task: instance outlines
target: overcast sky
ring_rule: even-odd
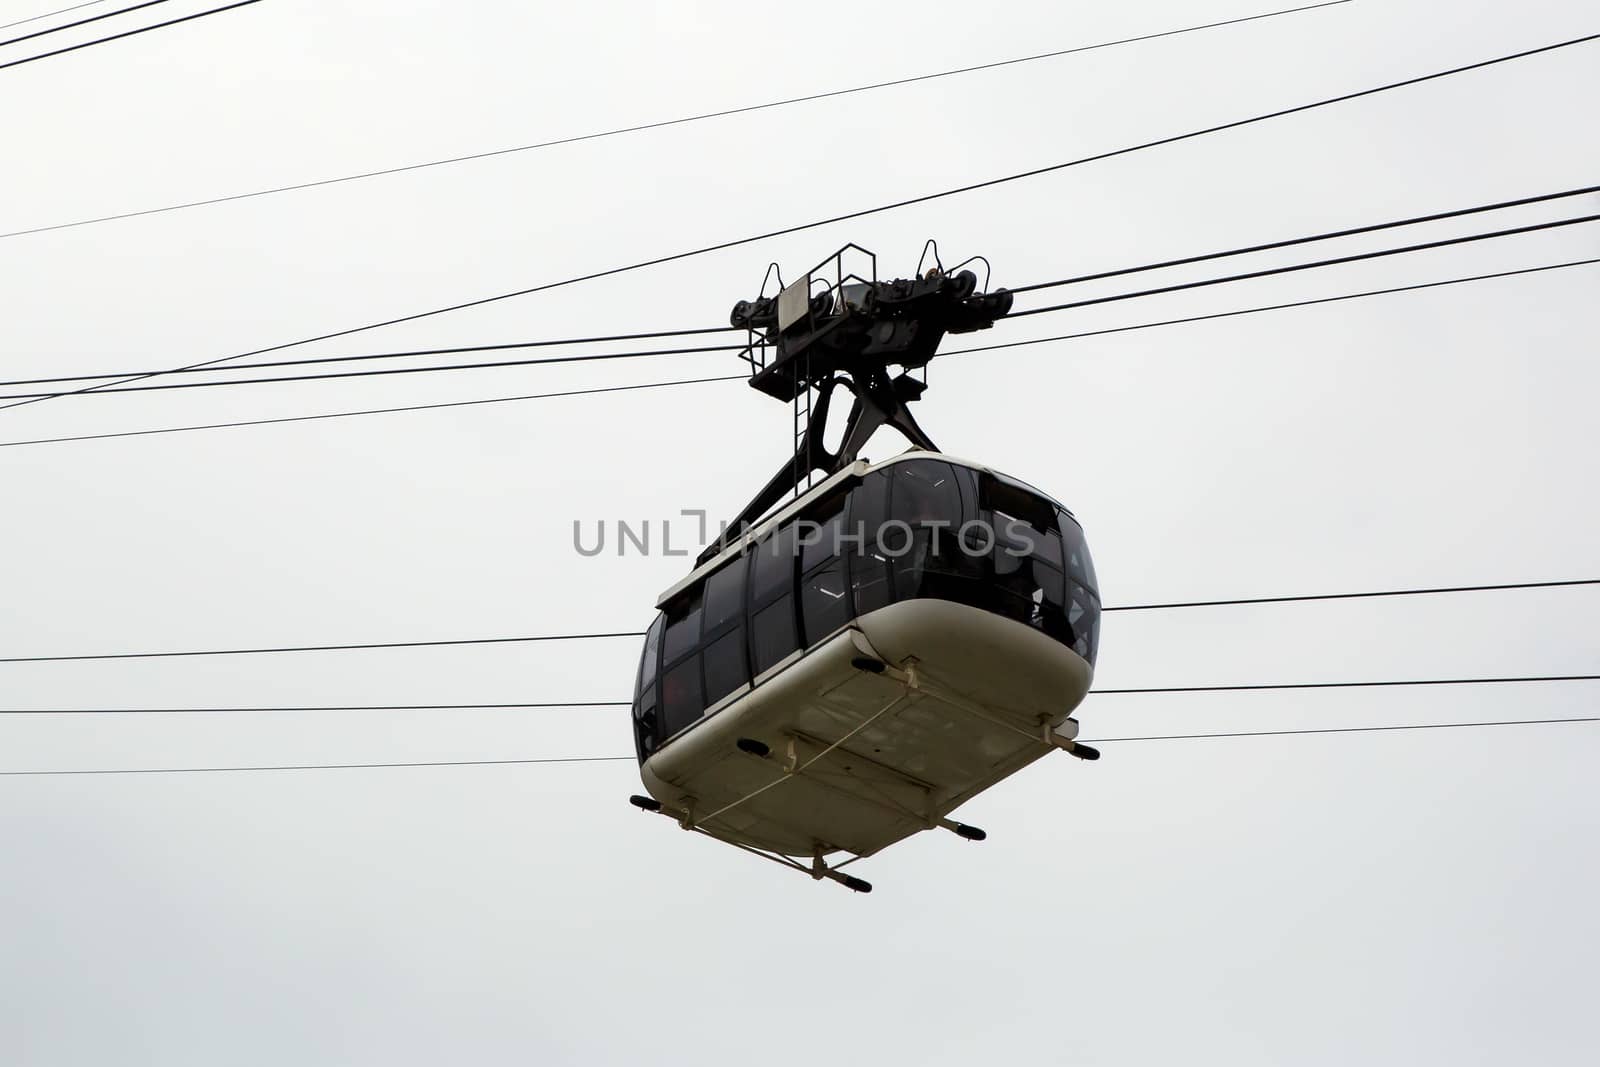
[[[630,808],[632,763],[0,779],[0,1059],[7,1067],[118,1064],[1417,1064],[1592,1063],[1600,884],[1599,723],[1343,735],[1107,744],[1099,764],[1048,757],[961,809],[988,842],[922,834],[861,865],[871,896],[805,880]],[[7,379],[181,365],[569,277],[1074,158],[1597,31],[1592,3],[1359,1],[1318,11],[740,116],[193,210],[0,239],[0,348]],[[1599,268],[1589,267],[942,360],[917,415],[940,446],[1039,484],[1084,521],[1108,604],[1597,577],[1594,408],[1600,376]],[[788,412],[739,382],[0,450],[0,657],[639,630],[686,560],[576,554],[571,523],[736,511],[788,450]],[[1270,1],[807,5],[275,1],[0,72],[0,233],[591,132],[1267,11]],[[790,279],[849,240],[877,251],[883,276],[909,274],[930,235],[950,260],[982,252],[1007,286],[1596,183],[1598,43],[670,265],[298,349],[285,358],[717,325],[777,259]],[[1099,687],[1592,673],[1600,668],[1600,592],[1582,589],[1110,615],[1096,679]],[[0,709],[619,700],[629,695],[638,645],[619,641],[212,658],[0,665]],[[3,716],[0,770],[138,768],[615,756],[632,751],[625,710]],[[0,412],[0,442],[738,374],[731,354],[66,399]],[[1088,698],[1084,737],[1593,716],[1592,684]],[[1600,256],[1592,225],[1001,324],[982,342],[1016,340]],[[1592,197],[1240,261],[1242,270],[1596,211]],[[0,23],[66,5],[63,0],[0,0]],[[1140,279],[1158,285],[1222,272],[1215,265]]]

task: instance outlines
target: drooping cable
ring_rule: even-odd
[[[239,0],[235,3],[104,37],[16,60],[0,63],[0,70],[6,69],[65,54],[203,18],[258,3],[262,0]]]
[[[1094,695],[1145,695],[1213,692],[1232,692],[1372,688],[1493,685],[1555,682],[1600,681],[1600,674],[1574,674],[1568,675],[1359,681],[1229,684],[1098,689],[1090,690]]]
[[[95,715],[296,713],[317,712],[518,710],[612,708],[631,707],[630,701],[568,701],[564,702],[429,704],[214,707],[98,708],[0,708],[0,715]],[[1600,681],[1600,674],[1552,675],[1427,679],[1375,680],[1234,684],[1095,689],[1090,691],[1091,695],[1161,695],[1216,692],[1282,691],[1332,689],[1495,685]]]
[[[843,214],[720,242],[563,279],[355,326],[186,365],[190,367],[207,366],[414,321],[691,258],[791,234],[1060,171],[1093,162],[1105,160],[1371,96],[1600,40],[1600,34],[1592,34],[1327,98],[1016,173]],[[0,410],[44,402],[52,397],[39,397],[0,406]],[[102,387],[92,386],[80,391],[91,391]]]
[[[689,329],[558,339],[469,345],[287,360],[231,364],[221,370],[229,372],[251,369],[326,364],[482,352],[488,352],[666,338],[740,331],[736,326],[720,326],[701,329]],[[139,370],[43,378],[0,381],[0,386],[44,384],[172,374],[216,373],[217,369],[203,367],[168,370]],[[749,346],[735,345],[727,348],[741,350]],[[626,354],[617,358],[630,358],[635,354]]]
[[[1184,291],[1247,280],[1251,280],[1416,252],[1442,248],[1600,221],[1600,213],[1456,237],[1410,245],[1258,270],[1231,275],[1050,305],[1011,312],[1006,318],[1012,319]]]
[[[297,771],[353,769],[437,768],[450,767],[550,764],[568,764],[631,761],[635,756],[591,756],[587,757],[559,757],[515,759],[339,764],[252,766],[227,766],[160,768],[125,768],[72,770],[0,771],[0,776],[12,777],[66,775],[200,773],[217,773],[271,771]]]
[[[0,448],[53,444],[303,422],[381,414],[390,414],[669,387],[749,380],[747,375],[739,374],[468,400],[228,422],[0,442]],[[940,357],[1004,349],[1171,326],[1455,285],[1597,264],[1600,258],[1571,261],[1382,289],[1130,325],[1027,340],[952,350]]]
[[[88,7],[97,6],[110,0],[87,0],[87,2],[77,4],[64,8],[51,11],[0,25],[0,29],[6,29],[34,22]]]
[[[26,777],[92,775],[135,775],[158,774],[425,768],[443,768],[615,762],[637,762],[634,755],[510,759],[332,764],[219,766],[195,767],[12,770],[0,771],[0,777]],[[1600,722],[1600,716],[1441,723],[1400,724],[1354,727],[1338,727],[1288,730],[1242,731],[1172,735],[1149,735],[1083,739],[1085,744],[1099,744],[1280,736],[1294,736],[1567,724]]]
[[[714,327],[559,339],[473,345],[243,363],[231,362],[226,368],[193,367],[170,370],[149,369],[25,379],[0,380],[0,386],[45,385],[173,374],[179,375],[341,363],[624,341],[667,338],[737,331],[737,326]],[[1589,186],[1360,226],[1107,271],[1010,289],[1013,294],[1057,286],[1123,276],[1345,237],[1525,206],[1599,192],[1600,186]],[[593,358],[633,358],[656,353],[626,353]]]
[[[342,651],[613,639],[636,639],[644,636],[644,631],[600,631],[577,633],[392,642],[371,642],[331,645],[308,645],[165,651],[0,657],[0,664],[142,659]],[[1242,598],[1105,607],[1104,612],[1165,610],[1181,608],[1214,607],[1258,604],[1386,598],[1542,589],[1600,585],[1600,578],[1392,589],[1386,590]]]
[[[286,383],[484,369],[498,369],[538,365],[747,350],[749,345],[732,344],[614,353],[602,353],[454,364],[400,367],[254,378],[167,382],[150,385],[109,385],[95,389],[38,393],[0,393],[0,400],[20,400],[70,396],[101,396],[169,390]],[[1556,220],[1307,262],[1034,308],[1011,312],[1006,318],[1012,319],[1268,277],[1554,229],[1600,220],[1600,213],[1573,218]],[[166,372],[141,373],[141,378]],[[387,358],[382,355],[352,358]]]
[[[730,344],[619,352],[537,357],[515,360],[501,360],[454,364],[391,367],[387,368],[254,378],[167,382],[151,385],[136,385],[66,393],[29,393],[0,394],[0,399],[13,399],[70,395],[95,396],[110,396],[123,393],[266,384],[276,384],[442,372],[521,367],[722,352],[746,351],[749,344]],[[344,357],[354,359],[376,359],[393,358],[390,354]],[[503,347],[512,348],[524,346],[508,345]]]
[[[939,353],[939,358],[1088,338],[1248,315],[1334,303],[1376,296],[1418,291],[1478,281],[1510,277],[1568,268],[1600,264],[1600,257],[1505,271],[1310,299],[1114,327],[951,350]]]
[[[41,30],[34,31],[8,40],[0,41],[0,47],[4,47],[69,29],[125,14],[167,2],[169,0],[144,0],[144,2],[120,9]]]
[[[460,401],[456,401],[261,419],[241,420],[217,423],[3,442],[0,447],[11,447],[72,442],[280,424],[312,422],[330,419],[468,407],[492,404],[628,392],[649,389],[696,385],[719,382],[749,382],[748,374],[737,374],[577,389]]]
[[[1282,249],[1316,242],[1366,234],[1558,200],[1600,192],[1600,184],[1578,188],[1371,224],[1219,251],[1103,271],[1056,280],[1009,288],[1014,296],[1049,288],[1112,278],[1261,252]]]
[[[1341,5],[1351,0],[1331,0],[1314,4],[1014,58],[783,99],[521,145],[420,162],[138,210],[0,233],[1,239],[172,212],[470,162],[715,119],[1039,61],[1103,49]]]

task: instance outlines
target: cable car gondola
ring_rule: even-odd
[[[912,373],[930,360],[944,334],[987,328],[1010,308],[1010,292],[979,293],[973,272],[934,269],[917,278],[883,282],[843,271],[849,246],[777,296],[735,306],[732,322],[752,330],[752,386],[794,404],[800,427],[795,458],[768,483],[689,575],[660,596],[640,662],[631,717],[646,795],[631,798],[636,806],[674,817],[682,826],[860,892],[872,887],[839,869],[924,829],[942,827],[975,841],[985,833],[948,817],[962,803],[1056,748],[1093,760],[1099,753],[1079,743],[1072,713],[1091,686],[1101,612],[1098,585],[1081,528],[1069,510],[1031,486],[994,469],[938,452],[905,407],[926,388]],[[874,430],[891,424],[913,444],[912,451],[875,464],[856,455]],[[841,386],[855,394],[841,446],[828,451],[822,437],[831,396]],[[797,497],[772,510],[793,489]]]

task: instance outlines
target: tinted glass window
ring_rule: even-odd
[[[658,712],[655,687],[651,685],[646,687],[635,707],[634,723],[636,746],[641,761],[654,751],[658,743]]]
[[[744,610],[744,578],[746,566],[746,558],[740,558],[728,564],[709,578],[706,585],[703,630],[706,635],[712,635],[725,628],[731,622],[742,618]]]
[[[636,686],[636,694],[644,687],[654,683],[659,663],[659,648],[663,625],[663,618],[659,613],[647,632],[641,662],[640,674]]]
[[[1071,647],[1092,664],[1097,651],[1100,605],[1092,567],[1081,529],[1063,510],[1033,489],[1011,480],[930,459],[895,464],[888,493],[886,529],[891,531],[880,546],[892,575],[893,599],[936,598],[974,606],[1030,626]],[[889,601],[877,582],[884,561],[858,551],[850,556],[858,613],[872,610]],[[878,508],[881,495],[864,484],[858,492],[863,516]],[[810,585],[802,590],[805,611],[823,609]],[[807,637],[815,641],[807,614]],[[948,515],[950,528],[939,524]]]
[[[1098,590],[1098,585],[1093,566],[1081,528],[1072,517],[1063,511],[1059,516],[1060,526],[1065,544],[1066,566],[1067,573],[1075,580],[1093,590]]]
[[[891,561],[873,549],[868,549],[865,554],[851,556],[849,561],[854,595],[854,613],[859,616],[893,603],[893,588],[891,580]]]
[[[931,597],[966,602],[975,591],[965,588],[967,582],[982,577],[984,562],[963,550],[960,537],[962,510],[961,495],[951,466],[938,461],[913,461],[897,465],[890,497],[891,519],[882,545],[894,571],[896,598]],[[909,527],[909,540],[904,532]]]
[[[1021,487],[984,473],[980,478],[980,495],[982,507],[987,510],[1003,512],[1031,525],[1037,530],[1044,531],[1055,529],[1057,525],[1056,508],[1045,499]]]
[[[783,528],[757,546],[754,553],[752,588],[752,601],[758,604],[764,603],[780,593],[790,591],[796,552],[796,535],[793,525]]]
[[[891,494],[891,506],[893,517],[908,523],[915,529],[925,525],[947,524],[951,527],[959,526],[961,511],[960,497],[950,466],[944,463],[933,461],[910,461],[893,466],[894,482]]]
[[[787,596],[755,612],[752,621],[752,657],[756,674],[770,669],[799,647],[793,612],[793,600]]]
[[[808,646],[823,639],[850,620],[850,601],[846,584],[843,560],[836,560],[809,575],[803,582],[801,600],[806,642]]]
[[[663,676],[661,710],[663,722],[662,736],[670,736],[698,719],[705,708],[700,671],[700,657],[696,655],[688,658],[678,665],[667,670]]]
[[[1041,560],[1058,569],[1063,568],[1063,542],[1060,534],[1054,530],[1040,531],[1030,524],[1003,512],[995,512],[994,517],[997,545],[1001,551],[1013,556]]]
[[[1075,582],[1068,581],[1067,586],[1068,603],[1066,617],[1070,633],[1070,641],[1075,651],[1092,665],[1095,661],[1098,644],[1098,628],[1101,610],[1098,600],[1093,594]]]
[[[745,655],[744,634],[742,628],[737,628],[708,645],[704,653],[704,669],[707,705],[710,705],[749,682]]]
[[[689,601],[669,609],[662,650],[663,661],[669,664],[694,647],[700,637],[701,607],[700,592],[696,590]]]
[[[846,497],[842,494],[822,502],[805,516],[799,536],[804,540],[801,550],[801,573],[809,571],[837,554],[844,523],[844,508]]]
[[[889,470],[870,473],[851,493],[847,513],[847,534],[860,540],[852,542],[846,552],[854,593],[854,614],[861,615],[887,605],[893,601],[889,559],[880,552],[876,542],[878,532],[888,517]]]

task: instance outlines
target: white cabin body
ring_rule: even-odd
[[[840,850],[864,857],[945,819],[957,806],[1050,751],[1052,732],[1070,742],[1077,725],[1067,720],[1091,686],[1101,610],[1097,583],[1080,527],[1068,511],[1030,486],[971,462],[919,450],[873,466],[861,460],[792,501],[662,595],[645,643],[632,709],[644,788],[685,825],[732,843],[784,856],[817,857]]]

